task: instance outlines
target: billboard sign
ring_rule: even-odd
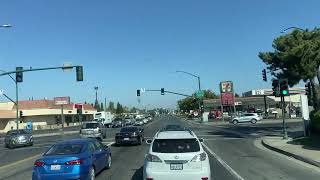
[[[235,99],[233,93],[222,93],[221,96],[221,104],[224,106],[233,106],[235,103]]]
[[[55,97],[54,100],[54,104],[57,105],[63,105],[70,104],[70,97]]]
[[[228,93],[233,92],[233,85],[232,81],[222,81],[224,82],[220,82],[220,93]]]

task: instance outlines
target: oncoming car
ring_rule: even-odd
[[[209,159],[207,153],[203,149],[201,143],[204,139],[199,139],[191,130],[187,130],[179,131],[160,131],[156,134],[152,140],[150,139],[147,140],[147,144],[151,144],[148,153],[145,157],[143,173],[143,180],[166,180],[170,179],[185,180],[211,180],[211,173]]]

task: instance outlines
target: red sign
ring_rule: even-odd
[[[235,99],[233,93],[221,93],[221,104],[224,106],[233,106],[235,102]]]
[[[82,104],[76,104],[74,105],[75,109],[82,109]]]
[[[63,105],[70,104],[70,97],[55,97],[54,100],[55,105]]]

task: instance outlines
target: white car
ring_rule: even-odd
[[[147,124],[149,120],[147,119],[149,118],[144,118],[143,120],[144,124]]]
[[[179,130],[177,131],[160,131],[155,135],[153,139],[148,139],[146,142],[151,145],[149,150],[145,157],[144,163],[143,176],[143,180],[167,180],[171,179],[180,180],[211,180],[211,172],[209,160],[207,153],[203,149],[201,142],[203,142],[203,139],[199,139],[192,131],[188,130]]]
[[[236,124],[246,122],[252,122],[250,123],[254,124],[261,120],[263,118],[256,113],[245,113],[240,116],[232,119],[231,123]]]

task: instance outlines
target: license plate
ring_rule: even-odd
[[[170,164],[170,170],[183,170],[183,164]]]
[[[125,141],[128,141],[130,139],[128,138],[124,138]]]
[[[60,170],[61,169],[61,165],[51,165],[51,170]]]

